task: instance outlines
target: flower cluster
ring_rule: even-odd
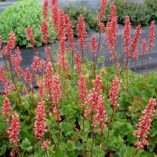
[[[18,140],[19,136],[18,138],[20,129],[19,121],[19,117],[17,113],[15,113],[12,115],[12,119],[10,124],[10,128],[7,133],[8,133],[10,142],[15,146],[13,147],[17,147],[19,139]]]
[[[135,135],[138,139],[138,140],[135,144],[135,146],[139,149],[145,148],[143,147],[149,145],[149,141],[147,140],[150,129],[151,129],[152,115],[155,110],[156,103],[156,99],[151,98],[148,103],[148,104],[145,109],[142,113],[143,113],[143,116],[140,117],[139,122],[137,126],[138,126],[138,128],[134,133],[134,137]]]
[[[34,34],[32,30],[29,26],[27,26],[26,31],[27,38],[31,43],[33,48],[35,46],[36,42],[35,37],[34,39]]]
[[[81,73],[82,63],[81,57],[79,52],[78,51],[75,55],[75,64],[77,71],[77,72],[80,76]]]
[[[14,32],[11,32],[9,36],[9,38],[6,46],[5,51],[6,52],[10,53],[15,47],[16,43],[16,37]]]
[[[81,73],[79,76],[78,84],[79,96],[82,102],[83,103],[84,103],[85,99],[87,95],[87,88],[85,79],[83,75]],[[81,104],[83,105],[85,104]]]
[[[81,14],[78,19],[77,28],[79,40],[79,42],[80,46],[83,50],[86,45],[85,39],[87,36],[86,28],[84,20],[84,18]]]
[[[148,37],[149,45],[148,49],[151,50],[152,49],[154,45],[155,35],[155,21],[152,21],[150,27],[150,31]]]
[[[42,139],[46,132],[46,121],[45,117],[46,118],[44,106],[44,102],[40,101],[38,104],[36,111],[36,115],[34,125],[34,135],[40,140]]]
[[[61,98],[62,93],[61,88],[61,84],[60,80],[59,75],[56,75],[52,77],[52,82],[51,86],[52,90],[52,97],[53,101],[55,104],[59,104],[59,102]]]
[[[104,102],[102,95],[101,86],[102,88],[102,79],[101,75],[97,75],[95,80],[93,82],[94,87],[93,87],[89,93],[89,95],[87,97],[86,104],[87,104],[91,105],[84,111],[84,116],[86,117],[90,115],[91,116],[95,116],[91,119],[93,119],[92,122],[91,121],[93,127],[96,127],[98,124],[100,127],[100,129],[102,129],[106,127],[107,116],[105,107]]]
[[[120,80],[117,78],[115,78],[112,82],[112,83],[109,94],[109,98],[111,103],[113,107],[115,107],[119,106],[118,101],[117,103],[118,96],[119,98],[119,94]]]
[[[2,110],[2,115],[8,116],[6,117],[9,118],[11,114],[11,105],[10,101],[7,96],[3,99]]]
[[[97,18],[99,22],[105,19],[107,17],[105,15],[107,7],[107,0],[101,0],[99,11],[97,15]]]
[[[138,25],[135,30],[134,37],[131,43],[130,48],[131,46],[130,55],[128,55],[136,61],[138,60],[138,44],[140,40],[141,32],[141,27],[142,26]]]
[[[108,44],[108,46],[111,52],[110,60],[113,61],[114,61],[114,53],[116,46],[117,42],[118,30],[117,18],[116,7],[114,3],[112,1],[111,6],[110,20],[107,24],[106,29],[106,40]]]

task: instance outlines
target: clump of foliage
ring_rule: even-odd
[[[111,9],[112,16],[107,24],[105,40],[110,51],[110,59],[112,67],[108,68],[104,66],[104,57],[99,57],[99,50],[103,47],[101,44],[101,37],[104,28],[102,23],[100,26],[100,36],[98,40],[94,35],[88,43],[85,40],[87,35],[83,16],[79,16],[77,25],[78,35],[78,42],[82,55],[78,51],[75,46],[72,26],[69,16],[64,13],[58,6],[56,1],[53,1],[52,12],[53,21],[58,39],[59,49],[55,50],[59,53],[51,53],[50,48],[47,44],[47,28],[42,31],[42,39],[45,44],[46,59],[39,58],[38,53],[35,54],[32,64],[26,69],[21,68],[21,60],[20,50],[16,45],[16,37],[14,32],[10,33],[6,47],[2,47],[2,40],[0,37],[0,50],[6,67],[0,67],[0,80],[4,88],[1,92],[0,101],[0,119],[1,123],[0,128],[0,156],[16,156],[21,157],[44,156],[49,157],[53,156],[58,157],[111,157],[109,156],[118,157],[154,157],[157,153],[157,133],[156,129],[157,125],[156,109],[157,103],[157,73],[153,72],[142,75],[129,70],[129,64],[131,60],[135,60],[135,67],[138,60],[137,46],[139,46],[141,37],[141,26],[136,27],[135,35],[131,39],[129,17],[126,17],[123,37],[122,41],[123,49],[124,66],[120,66],[118,58],[116,56],[116,50],[118,25],[117,20],[116,5],[112,2]],[[146,52],[151,50],[154,44],[154,22],[151,22],[150,31],[148,37],[148,43],[146,46],[146,40],[142,40],[142,53],[144,58]],[[43,10],[44,28],[48,25],[46,22],[48,15],[47,1],[45,0]],[[32,53],[34,50],[34,43],[33,32],[27,28],[27,32],[28,39],[32,44]],[[103,20],[106,9],[101,8],[98,17],[99,22]],[[106,6],[105,0],[99,7]],[[86,48],[89,54],[85,57]],[[57,62],[54,62],[54,58],[57,58]],[[35,83],[38,88],[33,87]],[[143,66],[143,62],[141,62],[141,67]]]
[[[27,26],[30,26],[32,29],[33,30],[36,41],[36,45],[37,47],[42,45],[41,37],[40,26],[42,21],[41,14],[42,7],[40,3],[36,0],[23,0],[18,2],[17,2],[11,6],[5,9],[0,15],[0,34],[3,40],[3,43],[6,43],[10,32],[15,32],[17,40],[16,41],[19,46],[30,46],[30,42],[27,39],[25,31]],[[56,38],[56,36],[53,27],[50,21],[49,28],[50,26],[49,33],[49,38],[50,36],[49,42],[52,42],[52,38],[54,41]]]
[[[77,35],[77,21],[79,16],[82,15],[83,15],[86,25],[87,32],[88,31],[92,30],[91,29],[93,30],[97,28],[97,24],[95,14],[94,12],[84,7],[78,7],[72,6],[70,7],[64,8],[64,12],[70,16],[71,21],[73,25],[74,30],[74,34]]]

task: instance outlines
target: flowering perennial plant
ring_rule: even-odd
[[[117,156],[132,157],[132,155],[139,157],[155,157],[157,148],[156,142],[157,138],[156,130],[157,118],[153,115],[156,111],[157,83],[157,74],[151,73],[151,75],[139,75],[129,70],[129,64],[132,59],[136,62],[138,61],[139,46],[142,54],[141,68],[144,63],[144,55],[153,48],[155,35],[155,22],[151,23],[150,30],[147,39],[142,39],[140,25],[136,27],[133,39],[131,36],[131,24],[129,16],[126,16],[122,39],[123,54],[125,68],[120,66],[116,57],[117,52],[116,47],[117,43],[118,29],[116,7],[114,2],[111,3],[109,22],[106,24],[102,23],[106,18],[107,0],[101,0],[100,6],[100,10],[97,15],[97,23],[100,29],[100,36],[98,40],[96,36],[91,36],[91,40],[86,41],[87,33],[83,15],[78,17],[77,29],[78,31],[78,41],[74,37],[73,26],[70,18],[59,6],[56,0],[50,0],[50,15],[48,8],[49,0],[44,0],[42,12],[42,22],[40,26],[41,35],[41,39],[45,47],[45,58],[40,58],[40,52],[36,52],[34,33],[29,26],[26,29],[26,35],[31,45],[35,55],[30,66],[24,69],[21,66],[22,60],[20,48],[16,47],[16,38],[15,33],[11,32],[6,46],[3,46],[1,37],[0,40],[0,52],[4,61],[5,66],[0,66],[0,88],[2,86],[0,93],[0,111],[0,122],[0,156],[8,156],[8,155],[16,157],[31,156],[52,157],[50,156],[69,157],[104,157]],[[104,59],[99,58],[99,50],[104,48],[101,40],[104,35],[110,52],[110,60],[113,65],[109,68],[104,66]],[[58,47],[56,54],[51,52],[51,48],[48,44],[50,25],[51,20],[55,29],[58,40]],[[144,104],[149,101],[143,112]],[[137,117],[141,117],[137,125]]]

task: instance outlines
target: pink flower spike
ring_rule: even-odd
[[[17,113],[15,113],[12,115],[12,119],[10,125],[10,129],[7,131],[9,136],[10,144],[11,142],[14,146],[15,147],[19,146],[18,145],[19,137],[18,138],[20,129],[19,121],[19,117]]]
[[[85,38],[87,37],[86,26],[84,20],[84,18],[81,14],[78,19],[77,28],[79,40],[79,44],[81,48],[81,49],[85,49],[84,48],[86,45]]]
[[[87,91],[86,82],[84,77],[81,73],[79,76],[78,84],[79,96],[82,102],[83,104],[87,95]]]
[[[152,49],[154,45],[155,35],[155,21],[152,21],[150,27],[150,29],[148,37],[149,44],[148,49],[151,50]]]
[[[8,116],[6,117],[9,118],[11,114],[11,105],[10,101],[6,95],[3,100],[2,109],[2,115]]]
[[[44,102],[42,101],[41,100],[38,104],[38,105],[36,109],[36,115],[34,125],[34,135],[40,140],[42,139],[46,132],[46,116],[44,106]]]
[[[153,113],[155,110],[156,103],[156,99],[151,98],[148,103],[146,107],[142,113],[144,114],[140,117],[139,122],[137,126],[138,126],[138,128],[134,133],[134,137],[135,135],[138,139],[138,140],[135,144],[135,146],[139,149],[143,149],[145,145],[146,146],[150,145],[149,144],[149,141],[147,140],[149,132],[151,128],[152,118]]]
[[[109,94],[109,98],[111,103],[114,108],[119,106],[118,102],[119,92],[120,84],[120,80],[117,78],[115,78],[112,82],[112,83]]]

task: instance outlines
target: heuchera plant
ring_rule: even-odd
[[[68,15],[63,12],[58,5],[57,0],[50,0],[51,12],[51,16],[58,40],[59,49],[56,50],[57,53],[52,52],[48,44],[48,34],[49,30],[48,21],[49,17],[48,10],[48,0],[44,0],[42,15],[42,22],[40,28],[42,41],[45,45],[45,59],[39,58],[38,53],[35,49],[35,42],[34,34],[29,25],[26,30],[26,34],[27,38],[31,44],[34,57],[32,64],[26,69],[21,68],[22,57],[21,57],[20,48],[16,47],[16,37],[14,32],[11,32],[6,46],[2,48],[2,40],[0,37],[0,51],[6,66],[0,68],[0,80],[3,87],[0,99],[1,103],[0,126],[0,156],[22,157],[26,156],[69,157],[112,157],[136,157],[154,157],[157,152],[157,133],[156,129],[157,125],[156,108],[157,84],[156,86],[157,75],[153,73],[147,76],[136,74],[129,70],[129,64],[132,59],[135,63],[135,69],[138,59],[138,46],[141,40],[141,25],[137,26],[133,37],[131,38],[131,25],[129,17],[126,17],[122,40],[124,64],[124,67],[120,67],[116,50],[118,31],[116,5],[112,2],[109,22],[105,25],[101,22],[106,19],[106,15],[107,0],[101,0],[100,6],[100,10],[96,16],[100,34],[99,38],[92,36],[91,41],[87,43],[86,38],[88,36],[86,32],[86,25],[82,14],[78,19],[77,29],[78,31],[78,44],[80,48],[78,49],[75,42],[72,24]],[[147,39],[142,40],[142,58],[141,67],[143,64],[143,60],[147,51],[150,52],[154,45],[155,31],[154,20],[150,27],[150,32]],[[104,60],[98,56],[100,49],[103,49],[102,42],[107,42],[108,48],[110,51],[110,60],[112,67],[108,68],[104,67]],[[104,33],[106,34],[105,39],[101,41]]]

